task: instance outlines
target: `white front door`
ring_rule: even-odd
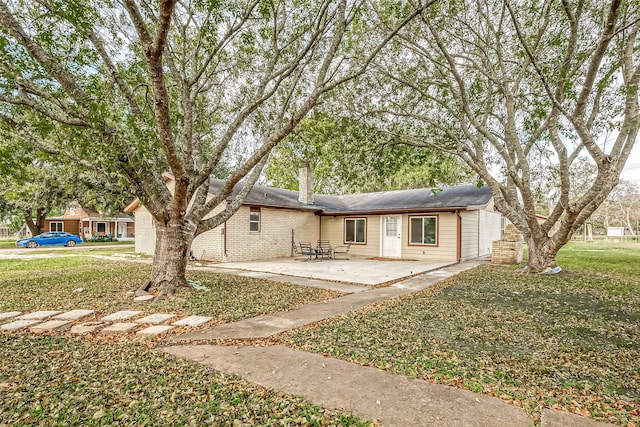
[[[119,238],[124,238],[128,237],[127,234],[127,223],[118,223],[118,227],[117,236]]]
[[[402,216],[399,215],[382,216],[382,257],[393,257],[400,258],[401,256],[402,241],[401,237],[402,231]]]

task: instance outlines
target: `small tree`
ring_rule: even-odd
[[[151,280],[164,296],[185,283],[186,257],[194,237],[225,222],[239,207],[258,177],[271,150],[296,127],[326,93],[361,74],[393,35],[433,1],[402,10],[389,31],[373,33],[377,15],[365,1],[210,1],[185,2],[174,0],[152,2],[131,0],[96,2],[89,0],[62,2],[42,0],[13,3],[0,0],[0,120],[23,140],[52,152],[59,152],[87,167],[121,175],[152,216],[156,226],[156,246]],[[236,159],[228,178],[217,193],[209,196],[210,177],[232,147],[242,147],[247,154]],[[235,186],[247,177],[233,203],[225,204]],[[161,179],[167,170],[175,178],[172,192]],[[35,116],[25,124],[15,118],[27,110]],[[208,216],[217,207],[224,204],[224,208]]]
[[[640,29],[640,3],[617,0],[609,2],[548,0],[537,2],[513,0],[475,2],[451,0],[439,2],[403,33],[391,55],[378,58],[375,78],[380,94],[370,96],[383,101],[384,106],[376,111],[388,120],[400,123],[416,143],[437,147],[460,156],[490,187],[498,210],[522,232],[529,247],[529,268],[554,267],[557,252],[600,205],[615,186],[638,135],[638,83],[640,79],[640,56],[637,36]],[[550,188],[557,189],[548,218],[540,223],[536,215],[538,184],[541,178],[551,180]],[[596,170],[594,179],[580,188],[571,167],[584,157]],[[557,222],[562,223],[556,232],[550,232]]]

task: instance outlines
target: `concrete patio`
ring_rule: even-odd
[[[406,277],[442,268],[453,263],[449,261],[425,261],[387,260],[369,259],[353,256],[348,259],[314,259],[308,260],[292,257],[261,261],[233,262],[210,264],[205,264],[208,270],[233,273],[249,277],[271,278],[266,275],[282,275],[371,286],[389,282],[394,282]]]

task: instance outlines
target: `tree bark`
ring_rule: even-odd
[[[37,210],[35,222],[32,216],[32,212],[30,210],[22,212],[27,226],[33,237],[42,234],[46,217],[46,213],[41,210]]]
[[[156,224],[156,243],[151,280],[151,287],[158,290],[156,300],[172,295],[178,288],[187,286],[186,275],[186,268],[189,252],[195,233],[195,227],[190,227],[184,224]]]
[[[559,250],[562,246],[555,243],[551,237],[543,236],[545,237],[530,237],[526,239],[528,246],[528,257],[527,268],[534,270],[542,270],[548,268],[552,268],[557,266],[556,261],[556,256]]]

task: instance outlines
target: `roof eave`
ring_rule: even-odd
[[[402,213],[416,213],[439,212],[452,212],[464,210],[473,210],[480,209],[484,206],[450,206],[452,207],[410,208],[389,209],[359,210],[335,211],[322,211],[321,216],[341,216],[364,215],[380,215]]]

